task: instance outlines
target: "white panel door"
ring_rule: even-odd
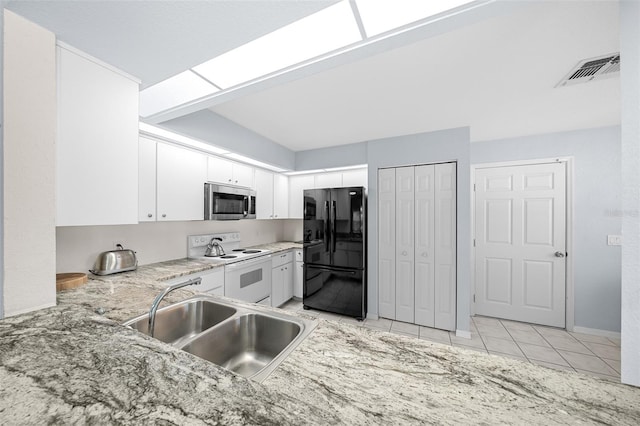
[[[414,288],[414,219],[415,213],[414,208],[414,167],[396,168],[396,274],[396,320],[412,323],[414,322],[415,301]]]
[[[138,204],[138,218],[139,222],[143,222],[156,221],[156,141],[143,137],[139,137],[139,174],[138,183],[139,187]]]
[[[476,173],[476,199],[475,203],[476,225],[476,314],[565,328],[566,202],[565,163],[544,164],[478,169]]]
[[[379,303],[379,316],[390,319],[396,319],[395,286],[395,260],[396,256],[395,217],[395,179],[396,169],[378,169],[378,269]]]
[[[456,241],[456,196],[457,192],[456,185],[456,163],[435,164],[435,189],[434,193],[435,207],[435,230],[434,234],[435,260],[434,277],[435,283],[434,290],[435,328],[454,331],[456,327]]]
[[[415,323],[425,326],[434,327],[435,311],[434,293],[435,295],[434,282],[435,275],[434,270],[435,256],[434,241],[434,228],[435,224],[434,215],[435,210],[434,203],[434,175],[435,167],[431,165],[415,167]]]
[[[204,220],[204,200],[203,189],[207,174],[207,160],[205,155],[186,149],[158,142],[157,149],[157,212],[159,221],[171,221]]]

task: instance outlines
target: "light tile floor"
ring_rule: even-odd
[[[418,338],[495,355],[517,359],[553,369],[573,371],[596,376],[614,381],[620,382],[620,340],[594,335],[570,332],[560,329],[486,317],[476,316],[471,318],[471,339],[457,337],[455,333],[382,318],[375,320],[358,321],[352,318],[334,314],[306,309],[305,313],[316,317]],[[303,310],[302,301],[291,300],[281,307],[286,310]]]

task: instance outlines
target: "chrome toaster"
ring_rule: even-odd
[[[117,244],[118,249],[110,251],[103,252],[99,254],[94,264],[93,268],[88,271],[96,275],[107,275],[116,273],[136,270],[138,264],[136,254],[133,250],[126,249],[125,250],[121,244]]]

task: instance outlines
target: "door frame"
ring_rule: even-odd
[[[474,242],[476,235],[475,198],[476,171],[479,169],[555,163],[565,163],[566,185],[566,250],[568,254],[566,258],[566,265],[565,316],[565,327],[567,331],[573,331],[575,326],[574,283],[573,241],[574,205],[574,156],[541,159],[523,160],[472,164],[470,176],[471,182],[471,192],[470,196],[471,208],[471,234],[472,238],[470,242],[471,250],[471,273],[470,312],[471,316],[475,315],[475,304],[476,282],[475,269],[476,253]]]

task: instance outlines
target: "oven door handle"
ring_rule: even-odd
[[[230,271],[236,270],[241,268],[250,267],[257,264],[262,263],[271,262],[271,253],[266,255],[257,257],[258,258],[244,260],[240,260],[236,262],[228,264],[225,264],[225,268]]]

